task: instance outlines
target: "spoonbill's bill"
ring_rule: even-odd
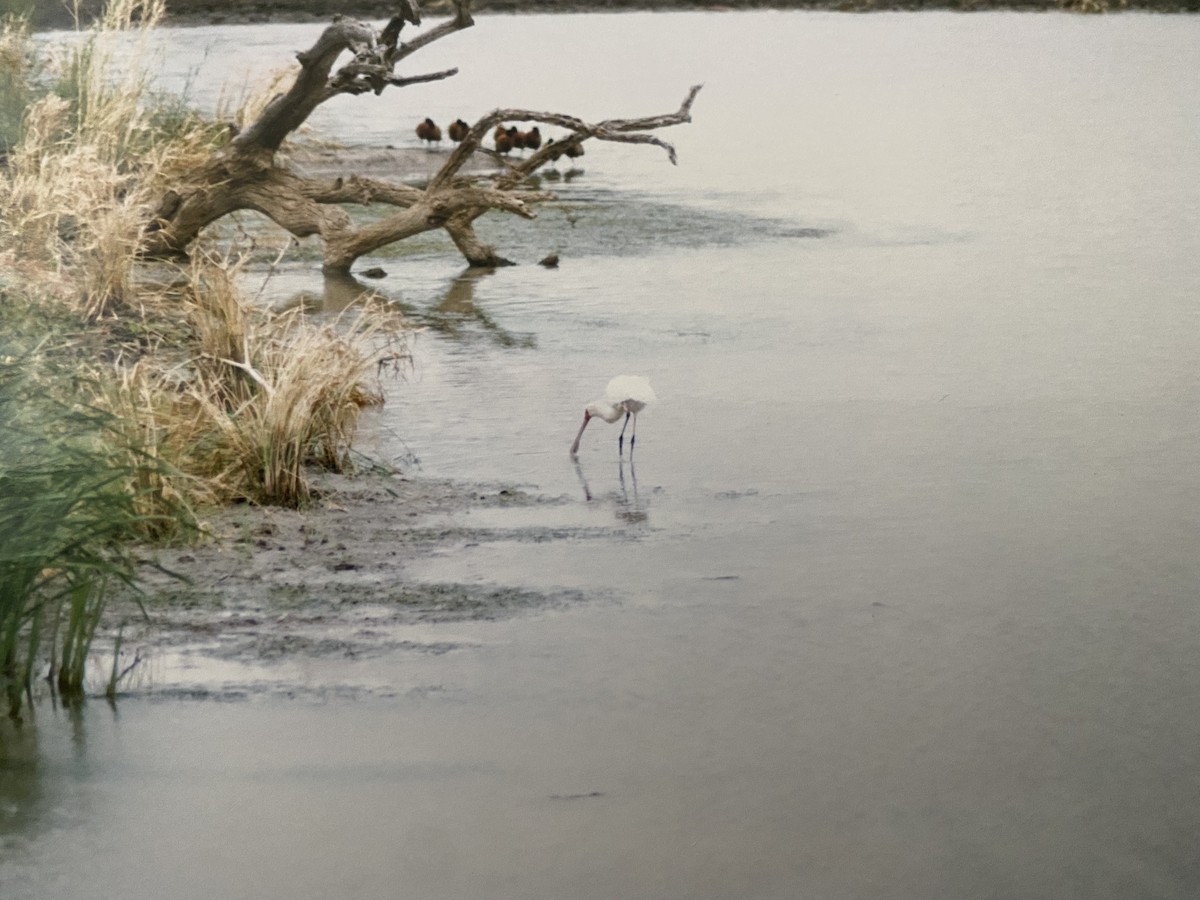
[[[587,404],[582,425],[570,449],[572,457],[577,454],[581,438],[591,418],[598,417],[607,423],[613,423],[624,414],[625,421],[618,439],[619,454],[623,454],[623,435],[632,417],[633,423],[630,445],[632,454],[636,436],[636,421],[638,413],[657,398],[647,378],[633,375],[618,375],[608,383],[604,396]]]

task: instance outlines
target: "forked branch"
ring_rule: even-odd
[[[395,73],[395,65],[421,48],[473,25],[470,0],[452,0],[453,16],[407,43],[400,39],[406,24],[420,24],[421,16],[415,0],[398,0],[395,13],[380,33],[368,24],[337,18],[309,49],[296,55],[302,67],[290,89],[274,98],[255,122],[193,174],[188,183],[166,193],[143,234],[143,253],[152,256],[183,252],[206,225],[240,209],[260,211],[295,236],[319,235],[324,243],[324,269],[345,273],[360,256],[431,229],[444,229],[472,266],[491,266],[507,262],[475,235],[473,221],[492,209],[533,219],[533,205],[553,198],[553,194],[521,188],[531,174],[589,139],[663,147],[672,163],[677,161],[674,147],[651,132],[691,121],[691,107],[701,86],[692,87],[676,112],[647,117],[610,119],[592,124],[569,114],[510,108],[497,109],[479,119],[424,188],[359,176],[322,180],[303,177],[276,160],[276,151],[319,105],[340,94],[357,95],[452,77],[458,69],[403,76]],[[569,136],[536,150],[526,159],[510,163],[497,175],[462,176],[464,166],[476,151],[500,159],[482,143],[492,128],[505,121],[534,122],[566,129]],[[367,224],[356,224],[342,206],[381,203],[395,208],[391,214]],[[354,56],[336,69],[337,62],[347,50]]]
[[[703,85],[696,85],[690,88],[679,109],[672,113],[643,118],[611,119],[593,125],[572,115],[510,108],[494,110],[481,118],[469,129],[466,137],[453,152],[429,184],[431,189],[438,188],[450,182],[474,153],[481,149],[484,137],[497,125],[507,121],[533,122],[561,127],[572,132],[571,136],[563,140],[545,144],[526,159],[510,167],[510,172],[496,183],[498,187],[515,185],[545,164],[561,156],[570,146],[580,144],[589,138],[615,142],[650,144],[664,148],[672,164],[677,164],[677,154],[672,144],[644,132],[691,122],[691,106]]]
[[[457,73],[457,68],[422,75],[402,77],[393,74],[394,66],[417,49],[474,24],[470,12],[470,0],[453,0],[455,16],[406,45],[398,41],[405,22],[420,23],[420,13],[414,0],[400,0],[397,12],[378,36],[370,24],[338,18],[326,29],[311,48],[296,54],[302,68],[291,88],[271,101],[256,122],[235,138],[231,146],[238,150],[276,152],[289,135],[303,124],[319,105],[340,94],[381,93],[386,86],[402,86],[447,78]],[[333,73],[333,66],[346,50],[353,52],[354,58]]]

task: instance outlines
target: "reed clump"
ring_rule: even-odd
[[[377,362],[403,353],[404,323],[375,309],[324,321],[298,311],[273,315],[238,290],[241,254],[200,248],[187,263],[149,269],[138,257],[139,237],[156,202],[179,174],[209,158],[229,130],[151,92],[143,64],[149,33],[164,15],[164,0],[111,0],[101,21],[53,59],[38,60],[21,20],[0,23],[0,345],[0,610],[0,691],[15,716],[41,677],[66,696],[81,694],[88,650],[114,585],[135,583],[134,543],[195,537],[200,509],[235,501],[300,506],[312,495],[306,471],[313,464],[341,471],[348,466],[358,418],[365,407],[382,402]],[[19,96],[23,109],[15,119],[7,103]]]
[[[11,715],[16,715],[31,690],[35,670],[48,649],[48,677],[62,696],[77,696],[83,691],[86,655],[114,583],[132,584],[135,568],[131,544],[153,526],[128,483],[135,470],[152,471],[158,464],[122,450],[118,420],[100,408],[61,397],[71,373],[60,370],[73,348],[48,346],[47,339],[18,355],[5,354],[0,359],[0,515],[0,683]],[[24,336],[9,334],[5,344],[11,349]],[[176,516],[175,510],[160,510],[158,515]]]
[[[181,102],[153,93],[145,64],[150,55],[149,36],[165,14],[164,0],[113,0],[95,26],[76,42],[43,60],[35,57],[24,22],[11,19],[0,26],[0,85],[12,85],[11,95],[20,97],[23,113],[15,126],[4,118],[8,144],[5,177],[0,183],[0,265],[23,272],[44,290],[93,320],[120,311],[134,301],[136,252],[147,209],[176,176],[206,159],[227,133],[219,126],[181,108]]]
[[[178,329],[190,336],[187,353],[159,351],[120,368],[120,378],[107,379],[108,391],[96,401],[137,431],[127,438],[142,453],[170,462],[178,477],[160,482],[166,503],[176,495],[208,505],[240,501],[296,507],[307,502],[311,492],[306,471],[311,465],[338,472],[347,470],[361,410],[384,402],[377,378],[380,359],[404,353],[404,322],[369,308],[320,323],[299,309],[277,314],[249,302],[237,288],[238,263],[198,256],[186,271],[187,277],[173,291],[172,306],[188,316]]]

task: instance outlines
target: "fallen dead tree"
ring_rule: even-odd
[[[677,111],[652,117],[611,119],[591,124],[571,115],[515,108],[497,109],[478,119],[424,188],[360,175],[321,179],[301,176],[279,160],[281,145],[323,103],[342,94],[360,95],[453,77],[458,69],[408,76],[395,75],[395,66],[429,44],[473,25],[470,0],[454,0],[452,17],[405,43],[399,38],[406,25],[420,25],[421,16],[415,0],[401,0],[394,16],[379,33],[368,24],[337,18],[309,50],[297,54],[301,69],[290,89],[274,98],[254,121],[184,182],[166,192],[143,232],[141,248],[144,257],[183,255],[205,227],[238,210],[257,210],[298,238],[319,235],[324,245],[323,265],[326,272],[347,272],[358,258],[388,245],[434,229],[444,229],[470,265],[488,267],[508,263],[476,235],[473,222],[492,209],[533,219],[533,205],[554,198],[551,193],[528,189],[529,177],[553,160],[576,151],[588,140],[649,144],[665,149],[674,164],[675,148],[650,132],[690,121],[690,109],[700,86],[691,87]],[[521,161],[509,162],[483,147],[483,140],[496,125],[510,120],[558,126],[571,132],[565,139],[546,144]],[[357,204],[384,204],[396,208],[393,213],[369,224],[356,225],[344,207]],[[477,153],[490,154],[504,165],[499,175],[464,175],[465,164]],[[347,49],[353,58],[335,69],[338,60]]]

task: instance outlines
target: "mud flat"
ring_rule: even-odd
[[[601,536],[605,529],[525,527],[505,528],[463,526],[460,514],[471,510],[556,505],[563,500],[529,493],[515,485],[457,483],[443,480],[369,474],[356,477],[321,476],[318,499],[306,511],[240,506],[217,511],[202,523],[211,537],[197,545],[158,551],[142,572],[141,597],[123,596],[109,606],[106,633],[124,627],[122,668],[144,655],[149,675],[135,665],[122,689],[172,696],[182,693],[230,699],[256,694],[299,692],[287,664],[299,661],[368,659],[395,651],[440,654],[459,648],[454,640],[431,639],[421,627],[437,623],[495,621],[530,611],[585,602],[585,593],[575,590],[548,592],[501,584],[422,582],[405,577],[405,564],[428,554],[495,541],[540,542]],[[338,692],[339,684],[322,684],[319,690]],[[414,639],[414,628],[426,637]]]

